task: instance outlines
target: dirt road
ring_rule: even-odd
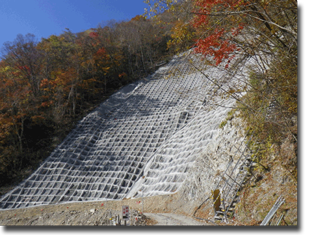
[[[156,223],[155,226],[178,226],[182,225],[187,226],[201,226],[206,225],[205,223],[197,221],[189,217],[181,215],[169,213],[144,213],[144,215],[153,220],[157,221],[157,225]]]

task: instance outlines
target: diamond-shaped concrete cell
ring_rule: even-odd
[[[217,133],[218,125],[225,117],[228,109],[220,106],[210,111],[208,94],[213,86],[205,76],[193,68],[186,60],[186,56],[174,57],[172,61],[148,78],[127,86],[113,95],[99,107],[80,121],[76,127],[35,172],[26,180],[13,190],[0,199],[0,209],[21,208],[42,205],[70,202],[104,200],[117,200],[129,197],[149,196],[176,192],[186,177],[186,173],[191,165],[202,150],[212,139]],[[214,79],[220,78],[224,72],[219,69],[205,67],[199,58],[194,57],[194,63]],[[232,101],[225,101],[225,105],[230,105]]]

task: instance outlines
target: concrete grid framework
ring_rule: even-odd
[[[21,208],[42,205],[81,201],[114,200],[132,197],[149,196],[176,192],[186,177],[186,173],[195,159],[216,133],[218,126],[225,117],[229,109],[219,106],[210,112],[208,92],[214,87],[201,73],[196,71],[186,60],[189,55],[176,57],[168,64],[160,69],[149,78],[135,83],[125,87],[111,97],[94,111],[81,120],[77,126],[30,177],[13,190],[0,199],[0,209]],[[192,57],[196,66],[198,65],[210,76],[214,79],[218,79],[225,73],[219,69],[204,67],[200,59],[196,57]],[[233,101],[224,101],[223,106],[232,105]]]

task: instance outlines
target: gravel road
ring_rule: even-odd
[[[197,221],[189,217],[182,215],[175,214],[169,213],[144,213],[145,216],[153,220],[157,221],[157,225],[156,223],[155,226],[183,226],[201,226],[206,225],[205,223]]]

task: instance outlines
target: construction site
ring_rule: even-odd
[[[248,148],[250,137],[245,132],[237,112],[231,113],[237,99],[221,97],[221,90],[227,89],[235,83],[248,79],[244,70],[235,70],[233,76],[221,66],[215,67],[207,65],[196,55],[187,52],[174,57],[170,62],[162,66],[153,74],[121,89],[81,120],[75,128],[30,177],[0,199],[0,225],[93,225],[124,226],[183,225],[202,226],[235,225],[297,225],[297,183],[276,162],[272,171],[263,176],[256,174],[255,153]],[[122,213],[122,206],[129,206],[129,218],[125,220]],[[213,81],[220,85],[220,89],[214,85]],[[252,63],[249,59],[244,67]]]

